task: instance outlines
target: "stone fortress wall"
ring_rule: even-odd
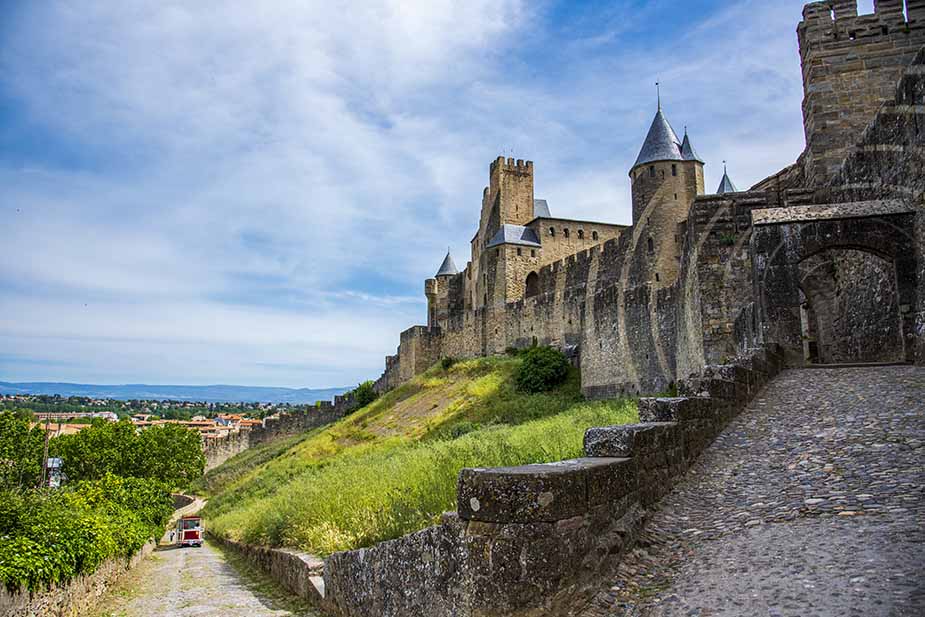
[[[334,397],[333,401],[320,401],[315,407],[292,413],[280,413],[278,417],[269,417],[264,420],[262,425],[252,428],[244,428],[220,438],[204,438],[203,448],[206,459],[205,471],[216,467],[233,456],[249,448],[278,438],[300,434],[340,420],[357,407],[352,392]]]
[[[746,191],[680,198],[698,184],[696,158],[674,172],[664,161],[634,169],[634,224],[610,239],[539,267],[535,288],[514,299],[503,275],[510,252],[474,242],[475,263],[429,287],[443,303],[428,324],[402,332],[398,354],[389,357],[377,387],[382,391],[410,378],[443,356],[478,356],[540,341],[574,351],[581,365],[583,390],[590,396],[659,390],[674,382],[680,397],[640,399],[640,424],[590,429],[585,436],[585,458],[516,468],[463,470],[458,478],[457,508],[434,527],[365,549],[338,553],[325,560],[321,581],[317,567],[302,566],[300,580],[314,580],[308,597],[328,613],[345,617],[489,617],[524,617],[573,614],[630,550],[655,503],[666,494],[728,422],[785,366],[821,360],[905,360],[925,364],[925,51],[918,39],[925,28],[925,2],[907,2],[908,23],[894,2],[877,2],[877,15],[857,17],[853,1],[808,3],[799,31],[807,96],[807,149],[796,163]],[[507,201],[502,190],[485,202],[478,240],[510,210],[527,220],[532,184],[515,209],[493,208]],[[829,54],[845,46],[870,73],[843,66],[853,77],[843,80]],[[502,301],[466,304],[467,292],[475,289]],[[850,137],[817,139],[817,131],[856,130]],[[864,101],[865,116],[857,109],[841,114],[842,101]],[[868,24],[864,40],[844,31],[852,24]],[[837,97],[816,99],[835,79],[839,82]],[[521,189],[532,165],[516,165]],[[273,550],[272,563],[292,562],[291,556]],[[663,280],[671,265],[666,255],[676,256],[675,273]],[[896,79],[888,89],[882,86],[891,70]],[[903,41],[921,49],[908,55]]]
[[[482,222],[473,244],[473,259],[462,272],[426,281],[430,307],[428,325],[404,331],[397,354],[390,357],[376,388],[384,391],[411,378],[443,357],[465,358],[495,354],[537,343],[573,351],[581,367],[583,392],[590,397],[665,391],[685,376],[763,342],[786,342],[789,363],[902,359],[922,361],[923,311],[915,265],[923,243],[911,242],[914,257],[897,265],[875,245],[854,255],[856,282],[845,280],[829,291],[813,288],[804,264],[788,270],[791,321],[797,320],[800,341],[771,327],[763,304],[765,291],[755,279],[752,211],[898,200],[891,216],[910,215],[913,222],[901,221],[902,229],[921,234],[922,157],[921,106],[913,102],[922,67],[914,58],[925,43],[925,1],[909,1],[907,22],[900,1],[879,1],[876,14],[858,16],[855,1],[807,3],[798,31],[804,79],[804,109],[807,149],[796,163],[747,191],[704,196],[702,165],[687,161],[658,161],[632,169],[633,226],[607,228],[612,235],[560,259],[563,244],[547,252],[558,259],[546,260],[546,221],[530,222],[534,164],[498,158],[490,167],[491,183],[483,195]],[[896,295],[902,330],[891,315],[879,316],[871,327],[856,305],[831,302],[841,288],[876,296]],[[507,219],[537,229],[544,247],[533,256],[526,248],[512,243],[483,250],[486,240]],[[818,323],[826,307],[841,311],[830,323]],[[793,238],[793,230],[779,220],[778,235]],[[856,206],[850,219],[868,219]],[[873,344],[882,354],[859,353]],[[847,254],[829,253],[839,264]],[[849,250],[844,241],[829,248]]]

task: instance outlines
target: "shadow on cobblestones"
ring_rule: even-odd
[[[653,514],[638,549],[626,558],[610,588],[602,592],[582,617],[742,616],[753,615],[791,617],[815,615],[918,616],[925,614],[925,495],[925,369],[906,366],[785,371],[730,425]]]

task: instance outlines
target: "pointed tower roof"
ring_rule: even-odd
[[[699,156],[693,147],[687,132],[687,128],[685,126],[685,132],[681,148],[681,155],[684,160],[696,161],[703,164],[704,162]]]
[[[446,276],[452,276],[458,274],[458,270],[451,256],[449,249],[435,277]]]
[[[725,161],[724,164],[724,174],[720,184],[716,192],[718,195],[729,193],[734,193],[739,191],[729,177],[727,171]]]
[[[659,105],[659,107],[638,157],[633,167],[656,161],[675,160],[685,160],[681,153],[682,145]]]

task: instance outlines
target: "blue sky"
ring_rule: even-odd
[[[686,124],[706,167],[708,190],[719,184],[724,158],[737,185],[746,187],[795,160],[803,146],[800,105],[802,94],[795,32],[803,3],[798,0],[619,0],[599,2],[505,0],[227,3],[215,0],[38,2],[0,1],[0,210],[3,244],[0,260],[0,380],[46,380],[106,383],[225,383],[317,387],[343,385],[378,376],[402,329],[426,320],[422,281],[434,273],[449,245],[461,267],[466,260],[491,159],[499,155],[535,160],[537,197],[547,199],[556,216],[629,223],[628,172],[655,111],[654,81],[661,81],[665,111],[679,133]]]

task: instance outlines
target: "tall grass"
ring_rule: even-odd
[[[477,428],[455,439],[443,438],[420,442],[393,441],[338,457],[321,466],[309,467],[278,488],[237,508],[225,507],[214,513],[209,523],[213,532],[250,543],[293,546],[321,556],[337,551],[367,546],[417,530],[434,523],[442,512],[455,509],[457,475],[463,467],[507,466],[559,460],[581,456],[583,432],[589,427],[633,422],[636,418],[635,404],[630,401],[573,404],[556,415],[512,426],[499,425]]]

